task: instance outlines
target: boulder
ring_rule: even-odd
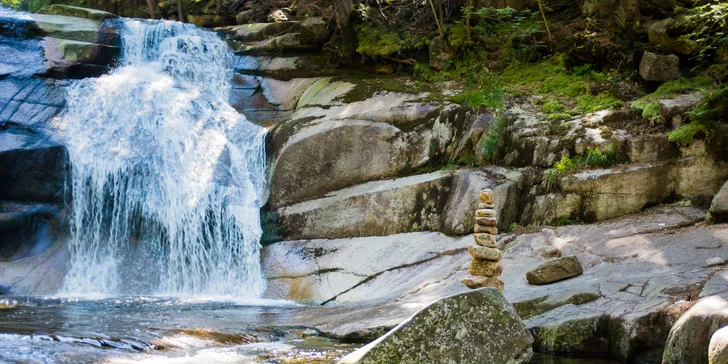
[[[662,55],[649,52],[645,52],[639,65],[639,75],[646,81],[668,81],[676,79],[679,77],[679,58],[674,55]]]
[[[41,14],[60,15],[83,18],[99,21],[109,18],[114,18],[118,16],[101,10],[58,4],[52,4],[54,5],[45,6],[39,11]]]
[[[68,162],[68,155],[65,147],[58,146],[39,149],[15,150],[0,153],[0,200],[29,201],[59,203],[63,202],[66,192],[66,186],[70,186],[70,166]]]
[[[227,39],[229,40],[241,42],[251,42],[262,41],[268,38],[290,30],[298,22],[276,22],[274,23],[257,23],[245,24],[229,27],[219,29],[219,31],[225,34]]]
[[[441,220],[440,231],[450,235],[463,235],[471,233],[476,221],[474,217],[477,204],[478,195],[481,190],[488,188],[495,188],[496,182],[482,171],[468,170],[463,170],[454,177],[452,192],[445,206]]]
[[[712,201],[709,211],[713,218],[719,221],[728,220],[728,182],[726,182],[715,196]]]
[[[117,46],[119,41],[119,36],[112,28],[102,26],[101,22],[89,19],[55,15],[33,14],[31,16],[38,26],[47,35],[59,39],[65,39],[93,43],[98,43]]]
[[[548,261],[531,270],[526,273],[526,277],[529,283],[535,285],[541,285],[548,284],[577,276],[583,273],[583,269],[581,264],[575,256],[567,256]]]
[[[720,329],[713,334],[710,341],[708,353],[708,364],[728,364],[728,326],[727,326]]]
[[[451,56],[447,49],[444,41],[440,37],[436,37],[432,39],[429,45],[429,63],[430,67],[436,70],[444,69],[451,57]]]
[[[464,363],[513,364],[529,362],[533,353],[531,347],[532,339],[514,309],[496,289],[485,288],[480,290],[470,292],[441,299],[432,303],[409,318],[380,338],[342,359],[339,364],[361,363]]]
[[[310,17],[303,20],[299,23],[300,43],[311,45],[321,44],[325,42],[330,38],[331,34],[329,30],[327,21],[320,17]]]
[[[712,296],[701,300],[684,313],[671,328],[663,355],[663,364],[701,364],[708,363],[708,350],[712,336],[717,331],[728,324],[728,302],[723,296]]]
[[[255,11],[251,9],[249,10],[244,10],[236,14],[236,24],[240,25],[250,23],[253,19],[255,15]]]
[[[685,33],[680,28],[678,24],[679,22],[674,18],[667,18],[654,23],[648,29],[648,33],[649,41],[653,44],[666,47],[672,51],[683,54],[690,54],[698,50],[699,48],[698,44],[693,40],[685,39],[679,36]]]
[[[46,66],[51,74],[57,76],[61,75],[71,78],[78,78],[90,76],[97,76],[108,72],[108,66],[112,64],[120,52],[119,48],[96,43],[92,43],[73,40],[60,39],[45,37],[45,48]]]
[[[188,22],[201,27],[209,27],[207,28],[219,27],[234,24],[235,20],[221,15],[209,14],[200,14],[196,15],[188,14],[187,17]]]
[[[330,193],[325,197],[284,207],[277,210],[279,220],[278,231],[285,240],[323,238],[338,238],[387,235],[407,232],[424,231],[438,231],[440,224],[440,218],[445,202],[449,196],[452,177],[449,172],[436,172],[426,174],[381,181],[373,181]]]

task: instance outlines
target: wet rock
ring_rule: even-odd
[[[304,44],[313,45],[325,43],[330,38],[331,34],[328,27],[328,22],[320,17],[310,17],[303,20],[299,23],[300,40]]]
[[[291,52],[308,50],[312,49],[311,46],[304,44],[300,41],[299,33],[286,33],[286,34],[270,38],[250,46],[243,49],[247,52]]]
[[[529,329],[534,337],[534,349],[539,352],[602,355],[609,353],[608,326],[608,317],[601,312],[585,312],[573,309],[575,306],[568,305],[560,308],[553,313],[560,312],[560,320],[550,320],[543,317],[533,319],[528,321],[527,325],[533,328]]]
[[[47,37],[45,39],[46,44],[45,49],[46,65],[52,75],[57,76],[65,76],[71,78],[81,78],[91,76],[97,76],[107,72],[120,52],[119,48],[101,44]]]
[[[100,43],[110,45],[115,45],[116,38],[106,32],[114,32],[109,28],[102,28],[100,21],[66,16],[50,15],[34,14],[30,16],[43,31],[46,35],[59,39],[65,39],[93,43]]]
[[[715,197],[713,199],[709,211],[713,218],[719,221],[728,220],[728,182],[726,182]]]
[[[63,202],[66,192],[66,186],[70,186],[70,169],[66,147],[57,146],[47,148],[23,150],[14,150],[0,153],[0,200],[49,202],[56,203]]]
[[[6,201],[0,203],[0,261],[15,260],[39,254],[51,245],[53,239],[51,226],[51,221],[61,210],[61,204],[19,203]]]
[[[436,70],[440,70],[445,68],[451,57],[451,56],[447,49],[444,41],[440,37],[436,37],[432,39],[429,45],[429,63],[430,67]]]
[[[109,18],[114,18],[118,15],[99,10],[80,7],[58,4],[52,4],[54,5],[45,6],[39,11],[41,14],[56,15],[60,15],[83,18],[99,21]]]
[[[722,327],[728,325],[728,301],[720,296],[713,296],[701,300],[684,313],[671,329],[667,340],[662,363],[667,364],[703,364],[708,362],[708,349],[712,335]]]
[[[728,327],[723,327],[712,335],[709,346],[708,363],[711,364],[728,364]]]
[[[679,77],[679,58],[674,55],[661,55],[649,52],[645,52],[639,66],[639,73],[642,78],[647,81],[668,81],[676,79]]]
[[[539,285],[549,284],[577,276],[583,273],[583,269],[581,264],[575,256],[566,256],[548,261],[531,270],[526,273],[526,278],[530,284]]]
[[[648,29],[648,34],[649,40],[652,44],[664,46],[675,52],[683,54],[690,54],[694,52],[699,48],[696,42],[676,35],[677,34],[684,34],[679,29],[678,21],[673,18],[667,18],[654,23]]]
[[[416,362],[463,362],[496,364],[503,363],[528,363],[532,355],[531,344],[532,340],[514,309],[497,290],[489,288],[479,290],[441,299],[427,306],[399,325],[387,334],[368,345],[343,358],[339,363],[396,363],[409,361]]]

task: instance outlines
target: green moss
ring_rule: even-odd
[[[714,81],[710,77],[698,76],[700,77],[688,78],[683,77],[670,81],[666,82],[659,86],[657,90],[643,98],[652,99],[652,100],[682,94],[699,91],[706,91],[713,88]]]
[[[542,107],[542,111],[548,113],[553,113],[559,111],[563,111],[565,108],[561,103],[556,100],[552,99],[550,99],[546,101]]]
[[[690,123],[682,126],[668,134],[668,139],[682,146],[690,145],[696,137],[702,136],[709,141],[716,132],[718,128],[722,127],[728,119],[728,87],[724,87],[709,94],[697,105],[695,109],[688,114]]]
[[[561,226],[572,225],[577,223],[577,221],[571,219],[569,215],[565,215],[563,216],[559,216],[552,224],[552,226]]]
[[[660,115],[660,104],[657,102],[653,102],[642,100],[639,100],[632,102],[631,106],[635,109],[642,111],[642,118],[649,120],[653,120],[657,119]]]
[[[562,120],[567,119],[572,115],[570,115],[566,113],[556,113],[548,115],[548,120],[551,121]]]
[[[618,163],[621,159],[616,150],[616,143],[613,142],[608,149],[604,150],[600,148],[596,147],[588,150],[585,154],[573,156],[565,155],[559,161],[555,163],[552,169],[557,175],[558,177],[575,170],[583,169],[593,167],[606,167]]]
[[[497,156],[505,141],[507,126],[507,121],[501,117],[495,117],[490,124],[485,138],[483,144],[483,153],[485,160],[491,163],[495,162]]]
[[[620,107],[624,104],[621,100],[617,99],[608,92],[603,92],[597,95],[590,95],[588,94],[577,97],[576,100],[579,109],[586,113],[594,112],[605,109],[615,109]]]

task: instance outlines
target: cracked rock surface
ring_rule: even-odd
[[[679,206],[660,206],[643,212],[596,224],[566,226],[527,233],[499,235],[499,245],[503,247],[504,295],[514,306],[534,337],[535,350],[579,354],[603,354],[622,359],[659,362],[671,327],[697,299],[713,296],[728,297],[728,275],[725,264],[706,266],[705,261],[716,256],[728,257],[728,224],[704,225],[705,210]],[[451,238],[439,233],[410,233],[379,237],[281,242],[264,248],[264,266],[269,282],[268,295],[273,298],[304,299],[316,304],[294,315],[292,322],[316,327],[328,336],[354,341],[369,341],[384,333],[435,299],[468,291],[459,281],[467,275],[467,247],[474,237]],[[544,286],[529,286],[525,274],[555,255],[576,256],[583,266],[585,274]]]

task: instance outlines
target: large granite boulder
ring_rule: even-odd
[[[723,296],[712,296],[699,301],[680,317],[670,331],[663,356],[663,364],[701,364],[708,363],[708,350],[711,338],[715,332],[722,327],[728,325],[728,302]]]
[[[39,12],[43,14],[54,15],[61,15],[89,19],[99,21],[109,18],[114,18],[118,16],[105,11],[61,4],[53,4],[48,6],[44,6]]]
[[[648,29],[648,33],[649,41],[653,44],[666,47],[674,52],[685,54],[691,54],[699,49],[698,43],[680,36],[685,31],[680,29],[679,21],[674,18],[667,18],[654,23]]]
[[[726,182],[715,197],[714,197],[709,210],[710,213],[716,221],[728,220],[728,182]]]
[[[531,346],[532,338],[513,307],[496,289],[487,288],[440,299],[422,309],[380,338],[342,359],[339,364],[361,363],[462,363],[507,364],[528,363],[533,353]]]

